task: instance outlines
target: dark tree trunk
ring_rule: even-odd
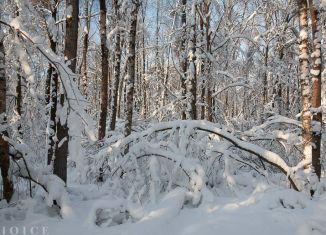
[[[20,74],[18,72],[17,76],[17,80],[16,93],[17,94],[16,101],[16,109],[17,113],[21,118],[22,114],[22,108],[22,78]],[[20,124],[18,127],[18,132],[22,137],[22,129]]]
[[[143,118],[147,118],[148,111],[147,100],[147,94],[148,90],[147,81],[144,79],[142,79],[142,91],[143,89],[142,110]],[[145,32],[142,32],[142,47],[143,45],[142,54],[142,74],[144,78],[146,71],[146,59],[145,40]],[[142,24],[145,25],[145,16],[146,6],[144,7],[143,5],[142,12]]]
[[[4,136],[6,136],[8,132],[4,131],[1,133],[0,140],[0,166],[3,185],[3,198],[7,200],[7,202],[9,202],[13,194],[13,185],[11,181],[8,173],[10,164],[9,153],[9,147],[8,142],[4,140]],[[5,116],[3,122],[6,122],[6,86],[5,63],[5,53],[4,48],[3,41],[0,41],[0,114]],[[6,123],[2,123],[0,124],[4,124]]]
[[[22,109],[21,111],[22,103],[22,78],[20,72],[21,69],[18,69],[17,76],[16,95],[17,93],[16,100],[16,109],[17,113],[21,118],[22,114]],[[21,126],[19,123],[17,130],[18,128],[18,132],[20,136],[21,138],[22,136],[22,131]],[[19,17],[19,8],[17,4],[16,7],[16,16]],[[19,64],[19,61],[18,62]]]
[[[119,88],[120,76],[121,56],[120,35],[119,29],[115,36],[115,52],[114,73],[114,77],[112,89],[113,97],[111,108],[110,128],[111,130],[115,130],[117,116],[118,96]],[[116,19],[115,26],[118,27],[120,19],[119,12],[120,5],[118,0],[113,0],[115,19]]]
[[[321,64],[322,66],[321,45],[321,37],[319,36],[321,27],[320,22],[319,16],[320,17],[319,11],[317,9],[318,6],[314,5],[312,0],[309,1],[311,15],[311,19],[312,35],[313,43],[312,66],[312,100],[311,98],[312,107],[316,109],[313,113],[313,118],[314,124],[319,128],[314,128],[315,131],[312,132],[312,140],[313,144],[312,153],[312,164],[313,170],[316,174],[319,180],[321,176],[321,162],[320,158],[321,140],[322,116],[322,111],[318,110],[321,106],[321,97],[322,69]]]
[[[67,125],[67,121],[63,124],[59,121],[57,125],[57,135],[58,141],[56,144],[56,148],[54,161],[53,166],[53,173],[60,177],[66,184],[67,181],[67,165],[68,147],[69,137],[68,132],[69,130]],[[60,96],[60,105],[63,106],[65,101],[65,97],[62,93]]]
[[[200,115],[200,119],[203,120],[205,119],[205,93],[207,78],[205,72],[206,59],[203,59],[201,63],[200,72],[201,76],[200,93],[200,100],[201,104],[199,113]],[[205,37],[204,22],[204,18],[202,18],[206,15],[205,10],[205,4],[204,1],[201,5],[201,10],[204,16],[200,18],[200,25],[201,37],[201,41],[202,45],[205,45]],[[203,48],[203,50],[206,50],[206,48]]]
[[[268,101],[268,75],[267,71],[268,61],[268,57],[269,47],[267,44],[265,51],[264,64],[265,66],[264,70],[265,68],[263,79],[263,105],[265,105]]]
[[[99,0],[100,6],[100,28],[101,50],[101,61],[102,75],[101,84],[100,105],[100,114],[99,125],[98,136],[99,140],[103,139],[105,137],[106,129],[107,110],[108,108],[108,50],[107,46],[106,27],[106,4],[105,0]]]
[[[180,47],[181,53],[181,75],[180,77],[181,81],[181,85],[182,95],[185,99],[186,93],[186,82],[187,62],[187,55],[186,46],[187,30],[186,25],[187,21],[186,12],[187,0],[182,0],[182,4],[181,21],[181,26],[183,27],[182,31],[181,48]],[[181,119],[185,120],[186,118],[185,106],[186,106],[184,101],[182,102]]]
[[[137,24],[139,5],[139,1],[137,0],[132,3],[133,4],[131,12],[131,18],[129,32],[128,36],[127,61],[127,68],[126,91],[126,104],[125,108],[126,118],[126,122],[125,126],[124,135],[127,136],[131,134],[132,121],[133,113],[134,93],[135,73],[135,61],[136,53],[135,55],[136,40],[136,36]]]
[[[66,0],[66,6],[68,9],[70,5],[72,9],[71,15],[67,15],[66,18],[66,29],[65,42],[65,46],[64,53],[66,60],[70,61],[69,69],[70,68],[75,74],[76,70],[76,65],[77,49],[78,33],[79,11],[79,0]]]
[[[209,58],[206,58],[205,67],[206,80],[208,80],[205,82],[206,88],[206,92],[206,119],[211,122],[213,121],[212,106],[212,86],[211,67],[211,63]],[[211,41],[210,22],[211,14],[210,10],[211,2],[210,0],[205,0],[204,3],[204,12],[206,19],[206,28],[205,32],[206,44],[206,53],[211,54]]]
[[[189,61],[189,68],[187,82],[187,97],[191,98],[187,101],[188,105],[187,112],[188,116],[187,119],[196,120],[197,118],[196,100],[197,96],[197,78],[196,57],[196,12],[195,10],[191,16],[192,17],[191,22],[190,40],[188,44],[189,49],[189,53],[188,57]],[[197,3],[192,3],[195,5]]]
[[[51,96],[50,103],[51,101],[50,116],[50,121],[49,125],[50,133],[49,137],[48,156],[48,160],[47,164],[50,165],[54,155],[55,151],[55,143],[54,138],[57,125],[56,122],[57,102],[58,79],[58,75],[52,66],[49,70],[51,70]]]
[[[47,164],[50,165],[52,161],[55,151],[55,143],[54,138],[56,130],[56,122],[55,117],[56,119],[57,105],[57,101],[58,79],[58,75],[56,72],[54,67],[50,64],[48,70],[46,84],[46,103],[49,104],[51,103],[50,114],[49,129],[50,131],[48,139],[49,142],[48,147],[48,151]],[[50,46],[53,52],[56,52],[56,43],[55,41],[49,33]],[[52,13],[53,20],[56,21],[57,10],[55,6],[53,6]]]
[[[79,0],[66,0],[66,10],[68,10],[66,20],[65,48],[64,51],[65,58],[70,62],[69,67],[75,74],[76,70],[77,42],[78,38],[78,30],[79,4]],[[68,151],[69,133],[69,129],[67,124],[67,120],[62,124],[59,119],[57,126],[57,135],[58,141],[56,145],[55,157],[54,162],[54,174],[58,175],[66,184],[67,180],[67,161]],[[62,93],[65,91],[61,91],[60,100],[61,107],[65,104],[65,95]],[[68,11],[71,9],[71,12]]]

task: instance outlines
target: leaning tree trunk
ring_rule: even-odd
[[[66,23],[65,46],[64,53],[66,60],[70,61],[69,67],[75,74],[76,70],[77,42],[78,38],[78,28],[79,6],[79,0],[66,0]],[[54,168],[53,172],[58,176],[66,183],[67,179],[67,161],[68,151],[69,133],[69,129],[67,123],[68,120],[64,120],[62,124],[59,117],[57,125],[57,135],[58,141],[56,145],[55,157],[54,162],[53,168]],[[60,99],[60,105],[63,106],[65,105],[65,96],[62,90],[61,92]]]
[[[313,45],[312,62],[312,68],[311,72],[312,78],[312,100],[311,98],[312,107],[316,110],[313,110],[313,116],[314,126],[312,134],[312,140],[313,144],[312,153],[312,164],[313,170],[316,174],[319,180],[321,175],[321,163],[320,159],[321,143],[321,132],[322,122],[321,99],[322,68],[321,43],[321,34],[320,29],[321,29],[319,16],[319,12],[316,5],[313,0],[309,1],[311,16],[311,21]]]
[[[115,52],[114,73],[114,77],[112,89],[113,97],[111,107],[110,130],[115,130],[117,116],[118,96],[120,77],[121,56],[120,36],[120,32],[118,28],[116,35],[115,36]],[[119,10],[120,6],[118,0],[114,0],[113,2],[114,8],[114,13],[116,22],[115,23],[115,27],[119,27],[119,23],[120,19]]]
[[[107,112],[108,104],[108,50],[107,46],[106,25],[106,4],[105,0],[99,0],[100,6],[100,28],[101,50],[101,62],[102,72],[100,100],[100,116],[99,125],[98,136],[99,140],[103,139],[105,137],[106,127]]]
[[[51,103],[50,113],[49,128],[50,132],[48,138],[49,143],[48,144],[48,149],[47,164],[50,165],[52,161],[55,151],[55,142],[54,138],[56,129],[56,122],[55,117],[56,119],[57,105],[57,99],[58,79],[58,75],[56,72],[54,67],[50,64],[49,63],[48,73],[47,71],[46,90],[46,103],[49,104]],[[53,35],[49,34],[49,36],[50,46],[53,52],[56,52],[56,43],[53,37]],[[56,1],[51,12],[51,13],[55,23],[56,21],[57,10],[56,7]]]
[[[127,67],[126,90],[126,103],[125,107],[126,121],[124,132],[124,135],[127,136],[131,134],[132,121],[133,111],[134,93],[135,73],[135,61],[136,53],[135,55],[136,39],[137,22],[139,6],[139,1],[137,0],[133,2],[133,6],[132,6],[129,32],[128,36],[127,61]]]
[[[304,157],[307,161],[311,161],[311,142],[312,138],[311,131],[311,124],[310,103],[310,99],[309,76],[308,51],[308,31],[307,8],[307,0],[298,0],[299,4],[299,23],[300,27],[299,50],[299,62],[300,76],[302,107],[301,114],[302,122],[303,130],[302,128],[303,146],[303,151]]]
[[[3,187],[3,198],[7,200],[7,202],[9,202],[13,194],[13,185],[11,181],[8,173],[9,171],[10,162],[9,155],[9,146],[7,141],[5,141],[4,137],[5,135],[6,137],[7,133],[6,131],[2,131],[0,138],[0,165]],[[0,44],[0,115],[1,115],[3,119],[1,124],[4,125],[6,121],[6,86],[5,63],[5,54],[3,42],[1,39]]]

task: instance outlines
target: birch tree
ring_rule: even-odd
[[[308,60],[309,56],[308,49],[308,8],[306,0],[298,0],[299,12],[299,22],[300,28],[299,47],[300,78],[301,90],[301,102],[302,108],[301,112],[302,126],[303,150],[304,158],[311,162],[311,143],[312,139],[311,130],[311,124],[310,101],[310,94],[309,71],[309,65]]]

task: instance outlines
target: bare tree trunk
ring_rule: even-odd
[[[76,70],[76,65],[77,49],[78,33],[79,11],[79,0],[66,0],[66,28],[65,41],[65,45],[64,54],[66,59],[70,61],[69,69],[70,68],[75,74]]]
[[[276,76],[277,80],[277,86],[274,88],[277,89],[276,104],[277,102],[277,111],[279,115],[282,115],[283,107],[282,90],[282,85],[281,76],[279,75]],[[283,46],[282,44],[279,50],[279,60],[281,61],[283,60],[284,54],[283,50],[284,50]]]
[[[307,8],[307,0],[298,0],[299,6],[299,18],[300,30],[299,53],[300,75],[301,92],[302,104],[301,102],[302,107],[301,114],[303,130],[302,131],[302,135],[304,143],[303,144],[303,153],[305,159],[310,160],[311,158],[311,142],[312,138],[311,131],[311,124],[310,103],[310,99],[309,76],[308,53],[308,31]]]
[[[264,60],[265,70],[263,78],[263,105],[265,105],[268,101],[268,72],[267,73],[268,59],[269,47],[267,43],[265,50],[265,55]]]
[[[124,135],[127,136],[131,134],[132,120],[133,113],[134,93],[135,71],[135,56],[136,38],[137,22],[139,6],[139,0],[134,0],[133,4],[130,17],[131,17],[129,32],[128,36],[127,67],[126,91],[126,105],[125,109],[126,117],[126,122],[125,126]]]
[[[21,69],[19,67],[17,74],[16,96],[16,109],[17,113],[21,118],[22,114],[21,110],[22,104],[22,78],[20,73]],[[22,136],[22,132],[21,125],[19,124],[17,129],[20,136],[21,138]],[[19,8],[17,4],[16,5],[16,17],[19,17]],[[19,61],[18,62],[19,64]]]
[[[84,12],[86,19],[84,34],[83,41],[82,61],[82,67],[81,71],[82,73],[82,92],[86,97],[87,95],[87,55],[89,42],[89,38],[90,24],[91,18],[89,8],[89,1],[85,1],[85,5]],[[91,9],[94,1],[92,0],[90,6]]]
[[[157,82],[156,81],[157,86],[156,84],[157,93],[160,94],[161,89],[159,83],[161,79],[160,63],[159,58],[159,12],[160,0],[156,0],[156,23],[155,42],[155,78]],[[160,97],[158,94],[155,98],[155,109],[159,109],[160,107]]]
[[[206,113],[207,121],[212,122],[213,122],[213,104],[212,91],[210,85],[213,84],[209,81],[207,89],[206,100],[207,106]]]
[[[8,173],[10,164],[9,153],[9,146],[7,142],[3,137],[7,135],[7,131],[3,131],[1,134],[0,139],[0,165],[3,187],[3,198],[7,200],[7,202],[9,202],[13,194],[14,188],[13,190],[13,185],[12,181],[11,181]],[[0,44],[0,113],[4,118],[2,124],[5,124],[6,120],[6,86],[5,63],[5,54],[3,42],[1,39]]]
[[[312,151],[312,164],[313,170],[316,174],[319,180],[321,176],[321,163],[320,158],[321,140],[322,120],[321,101],[322,66],[321,45],[321,35],[320,29],[321,29],[319,16],[319,12],[317,8],[316,4],[313,3],[313,0],[309,0],[310,11],[311,15],[311,21],[313,45],[312,62],[312,68],[311,72],[312,80],[312,100],[311,98],[312,107],[317,109],[313,111],[313,119],[315,128],[313,128],[312,137],[313,146]]]
[[[282,115],[283,107],[282,91],[282,86],[280,77],[278,77],[277,92],[277,100],[276,100],[277,102],[278,114]]]
[[[289,116],[290,114],[290,81],[289,77],[287,81],[286,92],[286,100],[285,104],[286,112],[286,116]]]
[[[99,110],[98,105],[99,107],[99,94],[98,81],[99,83],[98,78],[98,72],[97,74],[98,66],[99,66],[97,62],[96,62],[94,75],[92,79],[93,87],[95,95],[94,93],[92,100],[93,108],[94,106],[95,110]]]
[[[50,64],[49,63],[48,74],[47,72],[46,91],[46,102],[47,104],[51,103],[50,113],[49,128],[50,132],[48,138],[49,143],[48,145],[48,149],[47,164],[50,165],[54,155],[55,151],[55,143],[54,139],[56,128],[56,122],[55,117],[56,119],[57,105],[57,101],[58,79],[58,75],[56,72],[54,67]],[[49,36],[50,46],[53,52],[56,52],[56,44],[55,40],[51,37],[53,36],[49,34]],[[57,11],[56,6],[53,6],[53,9],[51,10],[52,18],[53,18],[55,23],[56,19]],[[56,5],[56,1],[55,4],[53,5]]]
[[[66,0],[66,26],[65,43],[65,47],[64,54],[66,59],[70,61],[69,68],[73,71],[71,72],[76,72],[76,61],[77,51],[78,29],[79,5],[79,0]],[[66,119],[64,123],[61,123],[59,118],[57,125],[57,135],[58,141],[56,145],[55,157],[53,166],[54,168],[53,172],[58,176],[66,183],[67,181],[67,162],[68,150],[69,134],[69,130]],[[60,101],[61,106],[64,106],[65,102],[65,96],[61,90]]]
[[[98,136],[99,140],[103,139],[105,137],[106,127],[107,112],[108,104],[108,50],[107,46],[106,27],[106,4],[105,0],[99,0],[100,6],[100,29],[101,47],[102,56],[101,54],[102,79],[101,81],[100,108],[100,114],[99,125]]]
[[[115,130],[117,116],[118,96],[120,78],[120,74],[121,58],[120,32],[118,28],[116,35],[115,36],[115,52],[114,73],[114,77],[113,84],[112,88],[113,88],[112,92],[113,98],[111,106],[110,131],[111,130]],[[120,6],[118,0],[114,0],[113,2],[114,8],[114,12],[116,21],[115,23],[115,27],[119,27],[120,16],[119,11]]]
[[[189,53],[188,57],[189,61],[189,69],[187,81],[187,98],[189,98],[188,102],[187,103],[187,119],[196,120],[197,118],[196,100],[197,94],[196,90],[197,88],[197,82],[196,55],[196,10],[195,12],[196,7],[196,3],[193,3],[192,10],[193,14],[191,20],[191,27],[190,40],[188,44],[189,48]]]
[[[207,78],[205,72],[205,67],[206,59],[203,59],[201,63],[200,70],[200,78],[201,82],[200,87],[200,100],[201,104],[200,109],[200,119],[203,120],[205,119],[205,93],[206,83],[205,85]],[[201,43],[203,44],[201,45],[205,45],[205,37],[204,24],[204,20],[202,16],[200,19]],[[201,4],[201,8],[200,8],[204,16],[206,15],[205,10],[205,4],[204,2]]]
[[[186,46],[187,30],[186,25],[187,21],[186,12],[187,0],[182,0],[182,4],[181,21],[181,26],[183,27],[182,31],[181,51],[181,79],[181,88],[182,92],[181,93],[184,98],[186,95],[186,82],[187,62],[187,55]],[[184,121],[186,118],[184,99],[182,103],[181,117]]]
[[[57,124],[57,135],[58,141],[56,144],[55,156],[53,166],[53,173],[60,177],[66,184],[67,180],[67,164],[68,148],[69,138],[68,131],[67,120],[64,120],[67,122],[61,124],[60,119]],[[60,104],[62,108],[64,106],[65,100],[64,94],[60,94]]]
[[[206,58],[205,68],[206,78],[207,80],[205,86],[206,84],[206,119],[211,122],[213,121],[212,108],[212,80],[210,72],[211,70],[211,63],[209,58]],[[211,42],[210,21],[211,15],[210,10],[211,0],[205,0],[204,3],[204,12],[206,19],[206,28],[205,32],[206,44],[206,52],[207,54],[211,54]]]
[[[50,165],[52,160],[55,153],[55,140],[54,142],[55,131],[57,126],[56,122],[57,102],[58,80],[58,74],[55,72],[53,67],[51,67],[52,72],[51,85],[51,96],[50,103],[51,101],[50,118],[50,122],[49,126],[50,132],[49,139],[48,156],[48,160],[47,164]]]
[[[118,100],[117,114],[117,118],[121,118],[121,113],[122,107],[121,109],[123,96],[123,91],[125,80],[124,82],[125,78],[122,77],[122,79],[120,79],[119,85]]]
[[[21,111],[22,103],[22,78],[20,74],[18,72],[17,75],[17,80],[18,78],[17,82],[16,91],[17,96],[16,99],[16,109],[17,113],[21,118],[22,114],[22,109]],[[21,136],[22,135],[22,131],[21,126],[20,124],[18,127],[18,132]]]
[[[142,76],[143,74],[142,81],[143,99],[142,106],[142,110],[143,118],[147,118],[148,111],[147,108],[147,94],[148,90],[147,85],[147,81],[144,79],[146,71],[146,59],[145,40],[145,33],[143,30],[142,35],[142,47],[143,45],[142,54]],[[147,5],[142,4],[142,23],[144,26],[145,22],[145,13]]]

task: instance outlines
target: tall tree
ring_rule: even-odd
[[[310,161],[311,159],[311,143],[312,139],[311,130],[311,125],[310,102],[310,93],[309,80],[308,47],[308,34],[307,1],[305,0],[298,0],[299,10],[299,24],[300,28],[299,49],[299,65],[300,73],[301,95],[301,104],[302,110],[301,108],[302,130],[302,135],[304,143],[303,144],[303,150],[304,158]]]
[[[205,81],[206,88],[206,119],[211,122],[213,121],[212,106],[212,89],[211,84],[212,86],[211,69],[211,63],[210,59],[206,55],[205,64],[205,73],[206,77],[204,78],[208,81]],[[211,4],[211,0],[205,0],[203,9],[205,20],[205,42],[206,48],[205,48],[207,55],[211,54],[211,33],[210,28],[211,12],[210,8]]]
[[[100,29],[101,51],[101,59],[102,77],[101,81],[100,102],[100,116],[98,133],[98,137],[101,141],[105,136],[106,130],[107,108],[108,110],[108,50],[107,46],[106,25],[106,0],[99,0],[100,8]]]
[[[54,138],[56,129],[56,123],[57,101],[58,79],[58,75],[55,70],[56,69],[50,63],[49,66],[47,73],[46,88],[46,102],[47,104],[51,104],[50,112],[49,129],[50,131],[48,139],[49,142],[48,147],[48,156],[47,161],[48,165],[50,165],[55,151],[55,142]],[[50,44],[51,49],[55,52],[57,47],[56,42],[56,35],[53,35],[50,31],[50,29],[48,29],[48,33]],[[57,1],[55,1],[53,5],[51,7],[51,17],[53,18],[53,22],[56,22],[57,12]],[[56,27],[57,26],[51,25],[49,25],[48,28],[52,27]]]
[[[147,53],[145,47],[145,31],[143,30],[141,35],[142,51],[142,62],[141,66],[142,82],[142,112],[141,110],[143,119],[144,118],[147,118],[148,112],[148,98],[147,100],[148,94],[148,82],[144,79],[146,71],[146,63]],[[143,2],[142,3],[141,14],[142,22],[143,28],[145,24],[146,12],[148,2],[147,0]]]
[[[181,25],[182,29],[181,48],[180,46],[181,54],[181,62],[180,60],[181,72],[180,76],[181,84],[181,93],[184,98],[186,95],[186,80],[187,74],[186,76],[187,70],[187,51],[186,47],[187,37],[187,25],[186,27],[187,21],[187,12],[186,14],[187,6],[187,0],[182,0],[181,4]],[[186,119],[185,105],[183,101],[182,106],[181,115],[181,119]]]
[[[309,0],[310,11],[311,15],[312,41],[313,48],[312,59],[312,67],[311,71],[312,81],[312,97],[311,101],[312,107],[316,110],[313,110],[313,116],[314,126],[312,134],[312,141],[313,145],[312,150],[312,164],[313,170],[316,174],[319,180],[321,175],[321,163],[320,159],[321,141],[322,114],[321,107],[321,95],[322,73],[322,67],[321,44],[321,25],[320,16],[318,8],[319,6],[313,0]]]
[[[69,67],[75,74],[76,70],[77,42],[78,38],[78,31],[79,9],[79,0],[66,0],[66,24],[65,41],[65,45],[64,52],[65,58],[69,63]],[[58,175],[65,183],[67,180],[67,159],[68,153],[69,131],[66,119],[64,118],[59,118],[57,125],[57,135],[58,141],[56,147],[54,163],[54,174]],[[60,98],[60,105],[63,107],[65,104],[65,96],[64,91],[61,91]],[[62,113],[61,113],[61,116],[68,116]],[[66,112],[63,108],[62,112]]]
[[[21,118],[22,114],[22,77],[20,73],[20,70],[22,69],[18,69],[17,76],[16,94],[16,109],[17,113]],[[22,134],[21,125],[19,125],[17,129],[20,136],[21,138]],[[16,7],[16,17],[19,17],[19,8],[17,4]],[[18,63],[19,65],[19,60]]]
[[[85,22],[83,40],[82,62],[81,65],[81,71],[82,77],[81,75],[82,81],[81,82],[82,92],[86,97],[87,95],[87,82],[88,84],[87,77],[87,56],[89,44],[89,35],[91,24],[91,12],[93,4],[93,0],[89,1],[85,1],[84,12]]]
[[[119,0],[113,0],[114,13],[115,19],[115,26],[117,30],[115,37],[115,52],[114,72],[114,76],[112,88],[112,95],[113,97],[111,107],[110,130],[115,130],[117,115],[118,97],[120,78],[121,57],[121,45],[119,24],[120,20],[120,12],[119,14],[120,5]]]
[[[197,118],[196,99],[197,95],[196,91],[197,89],[197,79],[196,58],[196,30],[197,32],[196,25],[196,6],[197,8],[196,2],[193,2],[192,7],[191,23],[190,36],[189,34],[190,38],[188,45],[188,52],[189,50],[188,57],[189,69],[186,84],[187,82],[187,99],[188,97],[187,104],[187,119],[196,120]]]
[[[9,157],[9,146],[7,141],[3,137],[7,135],[7,131],[2,131],[0,138],[0,165],[3,187],[3,198],[9,202],[13,194],[13,185],[9,175],[10,158]],[[2,124],[3,126],[6,122],[6,85],[5,62],[5,53],[3,41],[3,38],[0,38],[0,113],[2,120]],[[1,32],[0,33],[0,37],[2,37]]]
[[[139,0],[132,1],[132,6],[130,16],[130,22],[127,43],[127,67],[126,90],[126,103],[125,108],[126,118],[126,122],[124,131],[124,135],[127,136],[131,134],[132,121],[133,113],[134,93],[135,73],[135,62],[136,54],[135,50],[136,48],[136,44],[137,26],[138,12],[140,5]]]

